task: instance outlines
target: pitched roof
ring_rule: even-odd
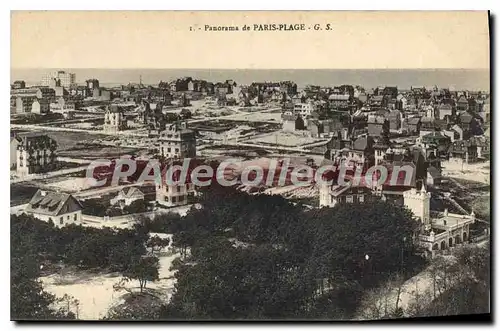
[[[25,209],[26,213],[34,213],[52,216],[56,216],[67,213],[77,211],[82,209],[82,206],[79,201],[69,194],[43,190],[39,189],[32,198]],[[73,204],[69,203],[73,201]]]
[[[128,198],[136,197],[141,198],[139,197],[144,197],[144,194],[139,188],[135,187],[127,187],[120,191],[121,192],[119,193]]]
[[[415,125],[419,123],[420,123],[421,120],[420,117],[413,117],[409,119],[408,120],[408,124],[411,125]]]
[[[364,151],[372,142],[373,144],[373,138],[368,136],[366,137],[360,137],[355,140],[353,144],[353,150],[362,151]]]
[[[427,170],[430,176],[434,177],[432,178],[437,178],[441,177],[441,173],[436,167],[432,166],[429,166]]]

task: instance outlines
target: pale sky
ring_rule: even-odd
[[[488,12],[275,12],[171,12],[149,11],[62,11],[28,12],[12,11],[11,16],[11,68],[194,68],[227,69],[245,68],[256,69],[350,69],[418,68],[489,68]],[[212,26],[238,26],[268,23],[287,24],[305,23],[306,31],[257,32],[253,31],[217,32],[203,32],[205,24]],[[313,31],[314,24],[331,25],[332,31]],[[190,26],[194,27],[196,31],[190,31]]]

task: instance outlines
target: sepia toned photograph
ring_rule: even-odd
[[[377,321],[448,320],[491,321],[491,209],[490,12],[480,11],[10,11],[10,320],[15,321]]]

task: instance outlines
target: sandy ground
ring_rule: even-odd
[[[60,181],[49,184],[49,188],[54,189],[58,189],[65,192],[77,192],[82,190],[86,190],[92,188],[92,186],[90,182],[87,178],[75,177],[70,177],[70,178]]]
[[[114,291],[113,285],[117,284],[123,277],[118,274],[93,274],[82,272],[67,274],[55,274],[50,276],[39,278],[43,283],[45,290],[61,298],[65,294],[72,296],[79,301],[78,315],[79,319],[88,320],[96,320],[104,317],[111,305],[119,301],[121,296],[128,292],[125,290]],[[162,256],[160,258],[159,281],[146,284],[147,288],[155,289],[169,298],[172,293],[175,279],[173,277],[174,272],[169,271],[172,262],[178,255]],[[126,284],[127,289],[135,289],[138,285],[138,281],[131,281]]]
[[[88,122],[84,123],[76,123],[64,124],[64,127],[70,128],[83,129],[89,129],[97,127],[93,124],[94,123]]]
[[[273,122],[280,123],[281,119],[281,113],[280,113],[255,112],[257,113],[251,113],[241,114],[235,115],[230,117],[231,120],[252,122],[267,121]]]
[[[471,180],[484,183],[486,184],[490,184],[490,161],[471,164],[465,164],[463,165],[450,162],[443,162],[442,164],[443,168],[442,172],[443,176],[463,179],[467,180]]]
[[[250,139],[245,142],[252,143],[261,143],[277,145],[289,147],[296,147],[307,144],[310,144],[318,141],[317,139],[305,136],[293,134],[294,133],[288,133],[280,131],[277,131],[273,133],[265,136],[261,136],[255,139]]]

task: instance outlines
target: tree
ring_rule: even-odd
[[[437,279],[434,280],[437,290],[437,294],[432,302],[426,307],[422,311],[421,315],[425,316],[434,315],[448,315],[469,314],[490,313],[490,267],[489,250],[485,248],[466,246],[457,252],[454,260],[447,259],[443,257],[436,258],[431,267],[431,276]]]
[[[134,201],[129,205],[124,207],[124,210],[126,214],[133,214],[142,213],[146,211],[147,211],[147,205],[146,201],[142,199],[139,199]]]
[[[125,294],[120,302],[110,308],[104,320],[119,320],[123,321],[128,320],[156,320],[160,318],[160,313],[165,307],[163,300],[151,293],[147,293],[129,293]]]
[[[38,279],[43,261],[43,257],[37,243],[37,234],[32,232],[24,231],[23,226],[32,225],[34,220],[33,218],[24,216],[21,217],[11,216],[11,319],[16,320],[42,320],[65,319],[74,319],[75,315],[70,311],[63,308],[56,308],[52,307],[59,301],[55,296],[43,290],[42,284]]]
[[[349,319],[361,303],[362,293],[388,280],[392,274],[411,272],[420,268],[424,261],[417,254],[417,248],[412,239],[419,228],[409,211],[388,203],[370,203],[319,209],[307,211],[299,204],[295,205],[281,196],[251,195],[240,192],[234,188],[212,187],[201,190],[200,208],[193,208],[183,217],[171,218],[165,232],[173,234],[172,245],[181,249],[181,258],[177,259],[173,268],[177,280],[173,297],[164,314],[163,318],[286,318],[300,316],[311,318]],[[393,301],[389,316],[399,316]],[[402,293],[401,288],[396,293],[395,300]],[[401,245],[404,237],[408,238],[406,245]],[[365,260],[367,253],[371,258]]]
[[[154,255],[159,252],[170,244],[170,239],[168,238],[160,238],[159,236],[155,235],[151,237],[150,237],[146,243],[146,247],[151,250],[151,255]]]
[[[287,253],[267,245],[254,245],[234,247],[227,239],[212,237],[193,249],[188,263],[181,265],[176,274],[177,281],[172,299],[163,318],[229,318],[233,319],[288,318],[300,316],[306,299],[312,295],[313,287],[302,284],[300,267],[288,262]]]
[[[147,281],[155,281],[159,279],[159,261],[157,257],[151,256],[143,256],[145,257],[136,258],[132,259],[129,267],[124,273],[125,279],[133,279],[139,281],[140,290],[141,294],[146,286]]]

